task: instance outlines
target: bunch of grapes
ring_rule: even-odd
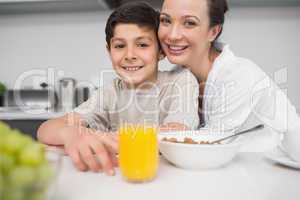
[[[47,187],[48,187],[52,178],[53,178],[54,172],[46,157],[45,151],[43,145],[36,142],[30,137],[21,133],[17,130],[12,129],[4,123],[0,121],[0,200],[40,200],[44,199]]]

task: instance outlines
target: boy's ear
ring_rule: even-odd
[[[159,51],[159,58],[158,56],[159,60],[159,61],[164,59],[165,58],[165,54],[161,48]]]
[[[106,48],[109,55],[110,57],[111,55],[110,50],[110,46],[109,48],[108,44],[106,44]]]

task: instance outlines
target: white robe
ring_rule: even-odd
[[[295,130],[300,121],[295,108],[288,99],[286,95],[262,69],[248,59],[235,56],[229,48],[229,46],[218,43],[216,47],[223,51],[216,59],[208,76],[204,92],[203,104],[205,125],[204,128],[210,128],[218,130],[235,130],[248,128],[257,124],[262,123],[269,128],[277,133],[285,133],[289,131],[298,131],[300,137],[300,130]],[[270,133],[265,139],[265,143],[261,143],[261,147],[270,141]],[[262,142],[261,137],[259,142]]]

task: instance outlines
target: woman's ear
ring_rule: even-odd
[[[164,59],[165,58],[165,54],[161,48],[159,51],[159,57],[158,55],[159,61]]]
[[[213,26],[211,29],[210,27],[209,33],[210,31],[209,36],[209,41],[212,42],[213,42],[222,30],[222,25],[217,25]]]

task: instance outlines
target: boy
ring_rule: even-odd
[[[197,111],[198,105],[198,82],[188,70],[179,69],[168,72],[158,72],[158,61],[164,57],[160,49],[157,37],[157,32],[159,24],[159,13],[145,3],[130,3],[122,6],[112,13],[107,22],[105,31],[106,35],[107,49],[109,53],[112,63],[114,69],[120,78],[115,79],[112,85],[105,88],[98,89],[92,96],[92,97],[81,105],[72,112],[60,118],[47,121],[38,129],[38,139],[42,142],[51,145],[63,145],[66,152],[71,158],[75,165],[80,170],[86,170],[90,169],[94,171],[104,170],[109,176],[114,174],[114,167],[117,163],[115,155],[118,149],[117,136],[113,134],[104,134],[110,132],[115,132],[120,123],[122,116],[130,118],[133,122],[143,118],[142,114],[132,113],[126,109],[120,112],[118,105],[125,105],[127,100],[131,98],[131,95],[120,98],[123,94],[132,94],[131,91],[144,94],[155,94],[159,106],[158,117],[158,122],[161,127],[165,127],[169,125],[175,124],[194,129],[199,123]],[[152,102],[137,102],[149,107]],[[118,97],[117,102],[115,97]]]

